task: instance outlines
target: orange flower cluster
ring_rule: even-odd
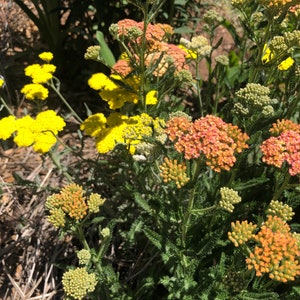
[[[300,267],[298,259],[300,255],[300,250],[297,244],[297,240],[291,232],[288,224],[278,217],[269,215],[267,220],[263,225],[258,233],[254,238],[258,244],[250,254],[246,261],[248,269],[255,269],[256,273],[256,276],[261,276],[266,273],[268,273],[270,278],[282,282],[293,281],[296,277],[300,275]]]
[[[82,187],[78,185],[73,183],[74,184],[70,184],[62,189],[60,193],[52,195],[53,199],[53,201],[57,201],[57,203],[60,203],[61,209],[72,218],[79,220],[83,218],[87,213],[88,209],[88,207],[86,203],[86,198],[83,196],[84,192]]]
[[[277,8],[283,7],[287,5],[289,6],[297,2],[294,0],[260,0],[261,3],[266,6],[271,7],[279,7]]]
[[[176,45],[167,43],[168,39],[173,33],[173,28],[167,24],[148,24],[145,35],[146,42],[145,65],[149,68],[153,68],[152,74],[158,77],[164,75],[169,66],[174,66],[176,71],[180,71],[184,69],[188,69],[185,59],[186,53]],[[125,42],[128,43],[127,48],[131,52],[128,57],[121,57],[112,68],[113,72],[123,76],[126,76],[133,71],[133,62],[137,65],[139,64],[139,59],[138,55],[140,51],[141,43],[142,39],[141,38],[144,28],[144,23],[135,21],[130,19],[123,19],[116,24],[116,28],[113,28],[116,38]]]
[[[186,174],[186,166],[184,163],[180,163],[179,164],[177,160],[171,160],[166,157],[164,158],[164,162],[160,167],[160,175],[165,183],[172,181],[175,181],[177,188],[181,188],[183,186],[189,181],[189,177]]]
[[[287,162],[289,166],[289,171],[290,175],[294,176],[300,173],[300,125],[288,120],[277,121],[270,130],[271,134],[279,135],[277,136],[273,136],[263,142],[261,146],[261,150],[263,154],[262,161],[268,164],[279,168],[282,167],[283,163]]]
[[[277,120],[277,122],[273,124],[269,131],[273,136],[277,136],[286,131],[294,131],[298,133],[300,133],[300,124],[295,123],[292,121],[287,119],[283,119],[281,120]]]
[[[208,115],[193,122],[183,117],[176,117],[167,122],[166,127],[166,131],[171,141],[175,141],[175,148],[178,152],[183,153],[186,159],[191,159],[198,158],[203,154],[206,159],[206,164],[215,171],[219,172],[222,170],[230,170],[236,161],[235,154],[242,152],[243,149],[248,148],[246,142],[249,138],[247,134],[241,132],[241,130],[236,126],[225,122],[220,118],[212,115]]]

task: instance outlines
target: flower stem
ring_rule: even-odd
[[[60,92],[59,89],[57,89],[55,85],[51,80],[50,86],[55,92],[67,107],[75,118],[80,122],[78,123],[82,123],[83,121],[73,109],[66,100]]]

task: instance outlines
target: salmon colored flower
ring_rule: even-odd
[[[289,166],[289,171],[290,175],[294,176],[300,173],[300,133],[292,130],[282,132],[279,136],[275,137],[271,137],[263,142],[261,146],[261,150],[263,154],[262,161],[268,164],[276,167],[281,168],[284,162],[287,162]]]
[[[178,152],[183,153],[186,159],[196,159],[203,155],[205,156],[207,165],[215,171],[228,170],[233,166],[236,160],[235,154],[240,152],[249,146],[245,142],[250,138],[236,126],[225,123],[222,119],[212,115],[208,115],[192,122],[189,121],[183,117],[176,117],[175,120],[170,120],[166,125],[166,132],[171,140],[175,141],[175,148]]]

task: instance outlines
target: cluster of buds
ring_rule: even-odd
[[[245,88],[241,88],[240,90],[236,92],[236,96],[238,101],[234,106],[234,110],[239,114],[246,116],[248,116],[261,111],[263,115],[269,116],[273,114],[274,110],[272,106],[273,100],[269,97],[270,89],[267,87],[254,83],[248,83]]]
[[[293,234],[290,231],[290,227],[285,221],[278,217],[269,215],[267,221],[262,225],[260,230],[254,238],[257,244],[246,260],[248,269],[254,269],[256,273],[256,276],[261,276],[264,274],[268,274],[270,279],[282,282],[293,281],[296,277],[300,275],[300,267],[299,262],[300,250],[298,246],[297,241]]]
[[[212,47],[209,43],[208,39],[201,35],[200,35],[193,37],[190,41],[184,38],[180,39],[181,48],[187,53],[187,58],[196,59],[200,59],[204,57],[209,56],[212,51]]]
[[[234,204],[241,202],[241,198],[236,191],[227,187],[223,187],[220,189],[221,199],[219,202],[219,206],[229,212],[233,212],[234,208]]]
[[[79,265],[84,266],[88,264],[90,262],[91,258],[91,253],[90,251],[86,249],[83,249],[77,252],[77,256],[79,264]]]
[[[165,157],[163,162],[160,166],[160,175],[165,183],[173,181],[176,183],[177,188],[180,188],[186,184],[189,180],[189,178],[186,173],[186,166],[184,163],[180,163],[179,164],[177,160],[171,160],[166,157]]]
[[[231,223],[232,231],[228,233],[229,240],[231,240],[236,247],[241,246],[251,239],[255,244],[252,249],[247,248],[247,254],[246,263],[249,270],[253,269],[258,277],[268,274],[270,279],[281,282],[294,281],[300,274],[300,266],[299,261],[300,251],[299,234],[291,232],[290,226],[287,224],[285,219],[290,219],[292,214],[291,209],[277,201],[271,201],[270,206],[267,211],[267,220],[262,225],[257,233],[253,235],[253,232],[257,227],[247,221]],[[281,213],[286,218],[284,219],[276,215],[277,213]],[[279,211],[281,207],[287,213],[280,212]],[[269,214],[270,211],[273,215]]]
[[[284,221],[290,221],[295,214],[290,206],[281,202],[277,200],[272,200],[270,203],[268,208],[266,212],[269,215],[276,216],[280,218]]]
[[[96,275],[93,273],[89,274],[86,269],[87,268],[82,267],[70,270],[63,274],[62,281],[63,288],[65,293],[68,297],[72,297],[72,299],[77,300],[81,300],[89,293],[94,291],[97,284],[97,282]]]
[[[246,283],[243,277],[239,272],[232,271],[228,271],[224,279],[224,284],[231,289],[234,293],[238,293],[242,291],[246,287]]]
[[[237,247],[241,245],[246,243],[246,242],[254,237],[253,231],[258,227],[251,222],[250,223],[246,220],[245,220],[241,222],[239,221],[233,222],[231,223],[231,227],[232,231],[228,233],[228,237],[231,242]]]
[[[95,213],[99,211],[99,207],[103,205],[105,201],[100,195],[95,193],[91,194],[87,200],[84,195],[84,191],[82,187],[76,184],[72,183],[62,189],[60,193],[49,196],[46,201],[46,206],[49,210],[50,214],[48,217],[49,222],[53,224],[56,227],[65,227],[67,220],[72,220],[79,221],[83,219],[88,213]]]

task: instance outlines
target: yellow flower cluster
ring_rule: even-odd
[[[25,68],[25,76],[31,77],[32,83],[27,84],[23,87],[21,91],[25,96],[26,99],[31,100],[45,100],[48,96],[49,92],[47,88],[42,85],[47,83],[53,78],[53,74],[56,70],[56,66],[48,63],[53,59],[53,54],[50,52],[43,52],[38,56],[46,63],[42,64],[32,64]]]
[[[91,253],[90,251],[86,249],[83,249],[77,252],[77,257],[79,262],[80,263],[78,264],[83,266],[88,264],[91,258]]]
[[[105,199],[101,197],[102,196],[96,193],[92,193],[89,198],[87,202],[89,209],[90,212],[93,213],[98,213],[100,210],[100,206],[104,205]]]
[[[186,171],[186,166],[184,163],[180,163],[179,164],[177,160],[171,160],[166,157],[165,157],[163,162],[160,166],[160,175],[165,183],[173,181],[175,182],[178,189],[182,187],[188,182],[190,178],[187,176]]]
[[[228,233],[228,237],[231,242],[237,247],[245,243],[249,240],[254,237],[253,231],[256,229],[256,225],[254,225],[251,221],[249,224],[247,220],[241,222],[239,221],[233,222],[231,223],[231,227],[232,231]]]
[[[71,183],[63,188],[60,193],[49,196],[46,201],[46,206],[49,210],[50,214],[48,217],[49,222],[50,222],[56,227],[64,227],[66,223],[67,217],[74,219],[78,221],[82,219],[89,213],[94,213],[99,211],[99,207],[103,205],[105,201],[99,194],[92,193],[87,201],[84,195],[84,191],[82,187],[74,183]]]
[[[41,153],[45,153],[49,151],[51,147],[55,144],[57,140],[56,135],[63,129],[66,124],[62,118],[56,115],[56,113],[52,110],[48,110],[38,114],[35,120],[29,116],[26,116],[22,118],[18,119],[12,116],[6,117],[0,120],[0,138],[5,140],[12,136],[15,132],[14,141],[19,147],[24,147],[33,146],[34,151]]]
[[[27,84],[21,89],[21,93],[23,93],[24,94],[26,99],[29,100],[44,100],[48,98],[49,93],[48,89],[43,86],[42,84],[36,83],[30,83],[32,84]]]
[[[199,35],[192,38],[191,41],[187,40],[183,38],[180,39],[180,43],[179,47],[182,49],[186,52],[186,58],[195,59],[193,60],[200,58],[210,55],[211,51],[212,51],[212,47],[209,43],[208,39],[201,35]]]
[[[108,103],[110,109],[114,110],[122,107],[127,102],[136,104],[138,101],[139,85],[140,79],[136,76],[132,76],[127,78],[123,78],[118,75],[112,75],[109,77],[102,73],[97,73],[92,75],[88,81],[88,85],[93,89],[99,91],[100,97]]]
[[[144,113],[143,114],[130,117],[115,112],[106,117],[101,113],[92,115],[85,120],[81,125],[80,129],[85,131],[85,133],[96,138],[96,146],[99,153],[106,153],[114,149],[117,144],[127,144],[129,147],[130,153],[135,153],[135,145],[136,145],[143,141],[143,136],[150,136],[154,133],[153,130],[158,134],[162,133],[163,120],[157,118],[155,119]]]
[[[5,83],[5,82],[4,78],[0,75],[0,88],[4,87]]]
[[[229,212],[233,212],[234,208],[234,204],[241,202],[241,198],[238,194],[238,192],[234,190],[227,187],[223,187],[220,189],[221,199],[219,202],[220,207],[221,207],[227,211]]]
[[[263,63],[266,64],[270,62],[272,62],[273,59],[275,59],[275,55],[267,45],[264,45],[262,60]],[[294,63],[294,59],[291,57],[289,57],[282,61],[281,61],[279,65],[277,66],[279,70],[283,71],[288,70]]]
[[[269,205],[267,212],[268,215],[278,216],[280,218],[284,221],[290,221],[295,214],[290,206],[281,202],[277,200],[272,200]]]
[[[89,274],[86,269],[83,266],[82,268],[78,268],[71,270],[70,270],[63,274],[62,281],[63,289],[66,295],[76,300],[81,300],[89,293],[94,291],[97,284],[97,279],[95,274],[93,273]]]

